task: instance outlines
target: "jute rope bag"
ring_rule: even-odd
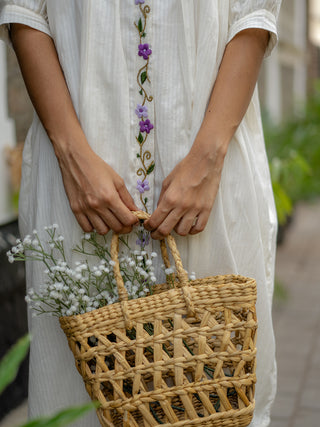
[[[166,241],[176,265],[176,275],[173,288],[169,289],[168,284],[155,285],[154,294],[139,299],[129,300],[119,269],[118,253],[119,239],[115,233],[112,238],[111,251],[119,295],[119,302],[81,315],[59,318],[75,358],[77,369],[82,376],[91,399],[100,401],[100,406],[97,413],[102,426],[225,426],[240,427],[249,425],[253,416],[256,360],[256,333],[257,327],[255,307],[256,297],[256,281],[237,275],[216,276],[190,281],[184,269],[173,237],[169,235]],[[162,241],[161,246],[162,256],[167,267],[169,262],[166,246]],[[147,214],[140,212],[136,215],[141,219],[147,218]]]

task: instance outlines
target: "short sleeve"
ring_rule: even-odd
[[[234,36],[241,31],[250,28],[260,28],[269,31],[270,35],[269,43],[266,51],[265,56],[269,56],[277,42],[278,38],[277,29],[277,21],[281,4],[281,0],[230,0],[229,5],[229,21],[228,42],[231,41]]]
[[[9,36],[9,32],[10,24],[15,23],[23,24],[43,32],[51,36],[47,17],[46,0],[1,0],[0,5],[0,39],[10,43]]]

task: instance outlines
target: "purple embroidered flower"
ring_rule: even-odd
[[[143,232],[140,234],[140,238],[139,236],[136,241],[136,245],[140,246],[142,248],[140,249],[144,249],[149,243],[150,239],[150,233],[148,232]]]
[[[145,0],[135,0],[135,4],[137,5],[140,4],[144,4]]]
[[[149,44],[147,43],[143,44],[139,44],[138,49],[139,49],[138,54],[138,55],[143,57],[143,59],[147,60],[149,56],[150,55],[152,54],[152,50],[149,48]]]
[[[135,110],[135,112],[139,118],[143,118],[141,117],[147,118],[148,116],[148,110],[147,106],[139,104],[137,104],[137,106]]]
[[[147,120],[139,122],[140,128],[140,132],[146,132],[148,134],[150,133],[151,129],[153,129],[154,126],[153,125],[148,118]]]
[[[139,191],[141,194],[145,192],[146,191],[150,190],[149,184],[148,180],[145,180],[143,181],[139,179],[137,181],[137,185],[136,187]]]

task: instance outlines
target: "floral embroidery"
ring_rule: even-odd
[[[140,12],[140,16],[137,23],[135,22],[134,24],[139,34],[138,55],[144,61],[144,65],[139,70],[137,76],[138,92],[142,99],[141,103],[137,103],[135,110],[135,113],[139,119],[138,126],[139,132],[136,140],[139,146],[139,152],[137,153],[137,157],[140,161],[141,165],[137,171],[138,178],[136,188],[140,194],[140,199],[144,209],[148,212],[147,204],[148,200],[144,193],[150,190],[149,182],[146,177],[151,174],[155,168],[155,164],[150,151],[145,148],[148,137],[154,126],[148,117],[148,107],[146,104],[152,102],[153,97],[147,93],[145,82],[151,83],[150,82],[148,71],[150,57],[152,54],[152,50],[149,43],[145,43],[148,14],[150,13],[150,6],[145,4],[145,0],[135,0],[135,4],[139,7]],[[144,246],[148,244],[147,240],[140,239],[140,245]]]
[[[137,182],[137,187],[136,187],[141,194],[145,192],[146,191],[150,190],[149,184],[148,180],[144,179],[146,180],[142,181],[138,179]]]
[[[136,108],[135,112],[139,118],[143,118],[141,117],[147,118],[148,116],[148,110],[147,106],[139,104],[137,104],[137,108]]]
[[[136,245],[141,247],[142,250],[149,244],[150,240],[150,233],[145,230],[142,228],[138,234],[138,237],[136,241]]]
[[[151,129],[153,129],[153,125],[151,123],[149,119],[148,119],[144,121],[140,121],[139,123],[140,127],[140,132],[145,132],[149,134]]]
[[[143,57],[143,59],[147,60],[149,56],[150,55],[152,54],[152,50],[149,48],[149,44],[145,43],[147,44],[141,44],[137,47],[139,48],[138,55]]]

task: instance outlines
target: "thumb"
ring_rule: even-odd
[[[140,210],[139,209],[136,205],[132,197],[125,186],[122,187],[118,189],[118,193],[121,199],[128,209],[136,211],[136,210]]]

